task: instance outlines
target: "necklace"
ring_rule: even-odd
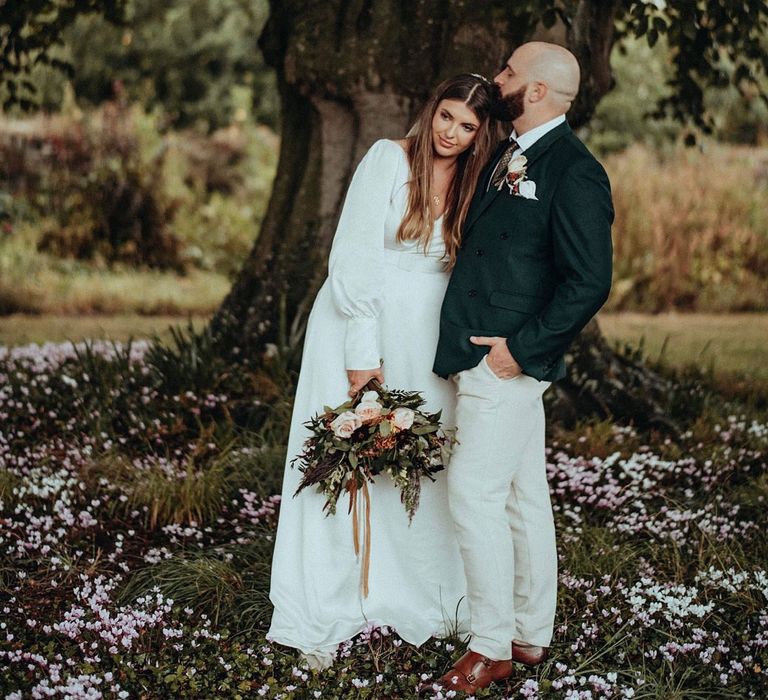
[[[441,200],[439,196],[435,194],[436,195],[432,195],[432,200],[435,207],[439,207],[441,202]]]

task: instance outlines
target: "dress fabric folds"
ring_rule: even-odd
[[[398,491],[384,475],[371,486],[371,551],[368,598],[361,597],[360,566],[353,549],[351,516],[347,514],[347,495],[341,495],[336,515],[326,517],[323,511],[324,497],[312,487],[293,498],[302,473],[290,464],[309,434],[303,424],[325,405],[339,405],[349,397],[346,369],[372,369],[382,364],[387,387],[422,392],[427,401],[425,410],[443,410],[443,426],[454,426],[455,392],[453,384],[434,375],[432,369],[438,337],[440,310],[449,275],[444,269],[441,219],[437,219],[427,253],[414,240],[399,244],[395,237],[407,205],[409,170],[406,153],[395,141],[376,141],[358,166],[348,191],[330,255],[328,277],[318,294],[308,321],[302,364],[293,410],[273,563],[270,595],[274,610],[268,638],[306,653],[328,653],[372,624],[392,627],[405,641],[419,646],[429,638],[467,629],[466,583],[447,498],[445,471],[436,474],[437,482],[424,482],[420,505],[410,526]]]

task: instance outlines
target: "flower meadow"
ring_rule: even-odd
[[[465,644],[457,635],[433,639],[418,649],[402,642],[394,629],[372,626],[339,647],[337,663],[328,672],[310,672],[295,653],[267,641],[269,570],[292,389],[291,374],[277,357],[258,367],[227,368],[213,357],[209,338],[179,333],[169,348],[151,342],[70,344],[0,348],[0,698],[413,698],[421,685],[424,697],[449,698],[435,681]],[[510,682],[482,692],[477,697],[586,700],[629,698],[768,698],[768,468],[768,413],[766,397],[719,392],[699,374],[677,375],[668,413],[683,429],[673,437],[606,421],[587,421],[569,429],[551,427],[548,468],[559,538],[560,566],[559,607],[551,658],[535,670],[519,667]]]

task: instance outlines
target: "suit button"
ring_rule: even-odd
[[[478,257],[480,257],[484,255],[484,250],[480,248],[477,248],[475,252]]]
[[[509,233],[507,232],[503,232],[500,234],[500,238],[503,240],[507,240],[509,237]]]
[[[478,291],[474,289],[470,289],[467,293],[469,297],[473,297],[477,296]]]

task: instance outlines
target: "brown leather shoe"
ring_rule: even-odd
[[[440,682],[446,690],[453,690],[473,694],[478,690],[487,687],[493,682],[506,679],[511,675],[513,669],[511,660],[494,660],[472,651],[467,651],[453,666],[448,672],[441,677]]]
[[[535,666],[541,663],[547,659],[549,654],[549,648],[517,642],[513,641],[511,652],[513,661],[529,666]]]

